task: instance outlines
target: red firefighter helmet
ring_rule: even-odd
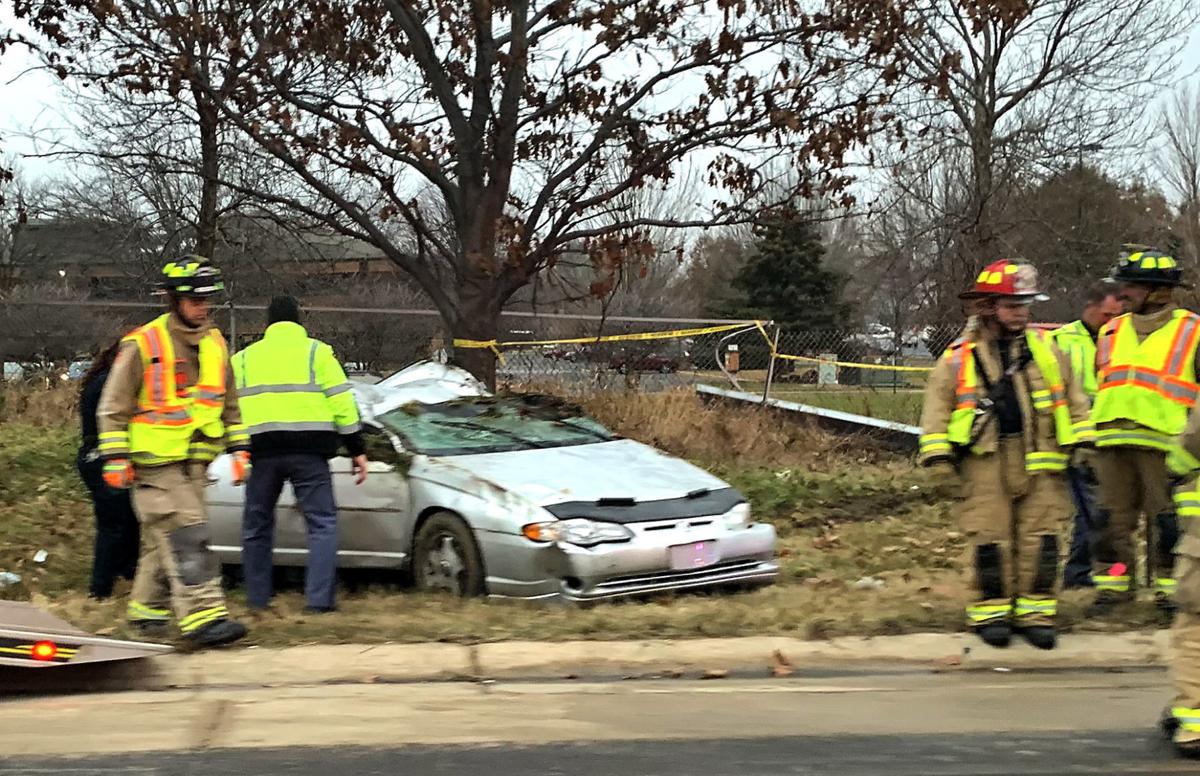
[[[1038,278],[1036,269],[1030,264],[1007,259],[1001,259],[990,264],[978,275],[972,290],[959,294],[962,299],[976,299],[990,297],[1005,297],[1036,301],[1045,301],[1050,298],[1038,290]]]

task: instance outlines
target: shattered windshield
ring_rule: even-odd
[[[438,456],[499,452],[580,445],[614,440],[618,438],[596,421],[584,415],[578,407],[551,397],[526,395],[501,397],[473,397],[430,405],[411,403],[378,416],[377,420],[402,438],[407,449],[413,452]]]

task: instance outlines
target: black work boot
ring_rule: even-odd
[[[239,622],[222,618],[206,624],[184,636],[198,647],[210,647],[223,645],[239,640],[247,635],[247,628]]]
[[[1162,593],[1156,593],[1155,598],[1155,606],[1159,616],[1160,624],[1168,627],[1172,624],[1178,608],[1173,597]]]
[[[1085,616],[1089,618],[1098,618],[1105,617],[1111,614],[1117,606],[1123,602],[1123,597],[1114,591],[1108,590],[1101,590],[1097,594],[1092,604],[1089,605],[1085,611]]]
[[[1164,738],[1168,740],[1172,739],[1180,724],[1179,720],[1175,717],[1171,706],[1166,706],[1163,711],[1158,722],[1159,729]]]
[[[1007,622],[996,622],[983,625],[977,628],[976,632],[984,642],[991,646],[999,648],[1003,648],[1008,646],[1010,642],[1012,634],[1012,626]]]
[[[1037,625],[1023,628],[1021,632],[1025,639],[1033,646],[1039,649],[1048,650],[1054,649],[1056,645],[1056,630],[1053,626]]]
[[[167,637],[169,629],[169,622],[162,620],[131,620],[130,623],[138,633],[139,637],[149,639],[162,639]]]
[[[1175,747],[1177,754],[1182,757],[1188,759],[1200,760],[1200,741],[1192,741],[1183,743],[1176,742]]]

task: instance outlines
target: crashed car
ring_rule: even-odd
[[[760,585],[774,581],[778,573],[773,526],[754,522],[744,495],[701,468],[635,441],[619,437],[571,405],[551,397],[522,395],[494,396],[464,370],[425,361],[401,371],[375,385],[356,385],[371,465],[368,481],[354,486],[349,458],[331,460],[339,517],[339,567],[408,569],[418,589],[473,595],[582,602],[690,589]],[[213,547],[225,564],[240,564],[243,488],[233,487],[228,455],[213,462],[214,485],[208,489]],[[279,501],[274,561],[278,566],[303,566],[307,555],[304,521],[288,488]]]

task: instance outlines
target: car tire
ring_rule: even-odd
[[[462,597],[472,597],[484,594],[486,586],[485,570],[475,537],[469,526],[459,516],[446,512],[438,512],[427,519],[419,529],[414,540],[412,569],[415,588],[422,592],[446,592]]]

